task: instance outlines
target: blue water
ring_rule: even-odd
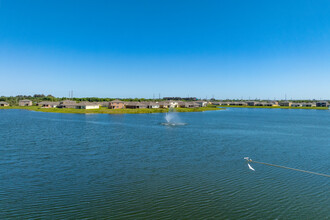
[[[152,219],[279,219],[330,219],[330,178],[257,164],[251,164],[256,171],[249,170],[243,157],[248,156],[254,160],[322,173],[330,174],[330,111],[320,110],[253,109],[227,109],[229,110],[177,114],[184,126],[164,126],[165,114],[110,115],[96,114],[87,115],[47,113],[19,110],[0,110],[0,219],[17,218],[46,218],[61,219],[65,218]]]

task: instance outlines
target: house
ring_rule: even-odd
[[[171,100],[172,101],[168,101],[158,102],[160,108],[174,108],[178,107],[178,104],[179,102]]]
[[[248,106],[255,106],[257,103],[258,102],[252,101],[248,101],[246,102]]]
[[[189,102],[187,104],[189,109],[190,108],[196,108],[200,107],[200,105],[194,102]]]
[[[179,102],[178,105],[179,108],[196,108],[200,107],[200,105],[194,102]]]
[[[109,107],[110,102],[98,102],[98,104],[102,107]]]
[[[328,102],[324,101],[320,101],[316,103],[316,107],[328,107]]]
[[[257,106],[264,106],[265,103],[263,102],[258,102],[254,105]]]
[[[231,103],[227,102],[219,102],[220,105],[225,106],[229,105]]]
[[[302,107],[302,104],[300,103],[293,103],[292,102],[291,107]]]
[[[172,101],[167,102],[169,103],[169,107],[172,108],[177,108],[178,106],[178,102],[176,101],[170,100]]]
[[[125,108],[125,103],[123,101],[119,100],[114,100],[108,103],[110,104],[108,105],[109,109],[121,109]]]
[[[76,108],[76,103],[77,105],[76,101],[66,100],[62,101],[61,101],[59,105],[56,107],[61,108]]]
[[[302,107],[316,107],[316,103],[304,103],[303,102]]]
[[[178,107],[181,108],[188,108],[188,106],[189,106],[187,102],[178,102]]]
[[[19,102],[19,106],[32,106],[32,101],[30,100],[20,100]]]
[[[169,108],[170,105],[169,102],[160,102],[158,103],[160,107],[161,108]]]
[[[194,102],[179,102],[178,105],[178,107],[183,108],[196,108],[200,107],[200,104],[198,104]]]
[[[143,103],[137,102],[129,102],[125,104],[125,107],[128,109],[140,109],[147,108],[147,105]]]
[[[208,103],[209,102],[203,101],[195,101],[194,103],[198,104],[200,108],[201,107],[206,107]]]
[[[245,102],[231,102],[230,105],[237,106],[247,106],[247,103]]]
[[[147,103],[143,103],[146,104],[147,108],[155,109],[156,108],[160,108],[160,107],[159,103],[155,102],[151,102]]]
[[[0,107],[4,107],[9,106],[9,103],[1,101],[0,102]]]
[[[275,106],[277,105],[272,102],[266,102],[262,104],[264,105],[262,106]]]
[[[271,102],[258,102],[254,105],[257,106],[267,106],[270,107],[275,105]]]
[[[285,106],[290,107],[292,104],[292,102],[284,101],[286,102],[281,102],[280,101],[279,106]]]
[[[43,102],[37,103],[37,106],[39,106],[43,108],[54,108],[58,106],[59,104],[59,102],[41,101]]]
[[[76,104],[75,103],[75,108],[78,109],[99,109],[99,107],[100,107],[98,103],[86,102],[81,102]]]
[[[271,101],[269,102],[273,104],[273,106],[278,106],[279,105],[278,101]]]

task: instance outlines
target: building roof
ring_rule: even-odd
[[[0,104],[9,104],[9,103],[2,101],[0,101]]]
[[[53,105],[51,104],[55,105],[59,105],[59,102],[45,101],[41,101],[43,102],[39,102],[38,105],[43,104],[41,105],[46,104]]]
[[[91,106],[100,105],[97,103],[89,102],[87,101],[82,101],[84,102],[76,103],[76,106]]]
[[[148,104],[137,102],[128,102],[127,101],[126,106],[145,106]]]
[[[117,99],[110,102],[111,103],[125,103],[122,101]]]
[[[162,102],[157,103],[160,105],[169,105],[169,102],[164,101]]]
[[[33,102],[30,100],[24,99],[26,100],[20,100],[20,102]]]

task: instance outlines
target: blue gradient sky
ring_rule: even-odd
[[[68,95],[69,90],[73,90],[76,97],[137,97],[168,96],[187,96],[225,98],[271,98],[283,99],[286,93],[288,98],[303,98],[330,99],[330,1],[289,1],[258,1],[234,0],[228,1],[158,0],[87,1],[0,0],[0,95],[10,95],[44,93],[62,97]]]

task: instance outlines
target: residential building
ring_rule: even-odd
[[[320,101],[316,103],[316,107],[328,107],[329,103],[328,105],[328,102],[324,101]]]
[[[147,108],[155,109],[156,108],[160,108],[160,104],[156,102],[151,102],[147,103],[143,103],[146,104]]]
[[[207,101],[195,101],[194,103],[199,105],[199,107],[206,107],[208,103]]]
[[[170,106],[169,102],[160,102],[158,103],[160,107],[161,108],[169,108]]]
[[[223,106],[227,106],[230,105],[230,102],[219,102],[219,104]]]
[[[98,103],[88,102],[81,102],[76,104],[75,103],[75,108],[78,109],[99,109],[99,107],[100,107]]]
[[[278,106],[272,102],[266,102],[262,104],[264,105],[262,106],[270,106],[268,107],[274,106]]]
[[[178,102],[176,101],[170,100],[172,101],[167,102],[169,103],[169,107],[172,108],[177,108],[178,106]]]
[[[41,102],[36,105],[44,108],[53,108],[57,107],[60,103],[61,102],[53,102],[47,101],[43,101]]]
[[[290,107],[292,104],[292,102],[284,101],[286,102],[280,102],[279,105],[281,106],[285,106]]]
[[[109,107],[110,102],[98,102],[98,104],[102,107]]]
[[[108,105],[109,109],[121,109],[125,108],[125,103],[123,101],[119,100],[114,100],[108,103],[110,104]]]
[[[248,101],[246,102],[248,106],[254,106],[258,103],[255,101]]]
[[[0,107],[4,107],[9,106],[9,103],[2,101],[0,101]]]
[[[137,102],[127,102],[126,104],[125,102],[125,107],[128,109],[140,109],[147,108],[147,105],[143,103]]]
[[[304,103],[303,102],[302,107],[316,107],[316,103]]]
[[[20,100],[19,102],[19,106],[32,106],[32,101],[30,100]]]
[[[59,105],[56,107],[61,108],[76,108],[76,103],[77,105],[76,101],[68,100],[63,100],[65,101],[61,101]]]
[[[292,102],[291,107],[302,107],[302,103],[293,103]]]

